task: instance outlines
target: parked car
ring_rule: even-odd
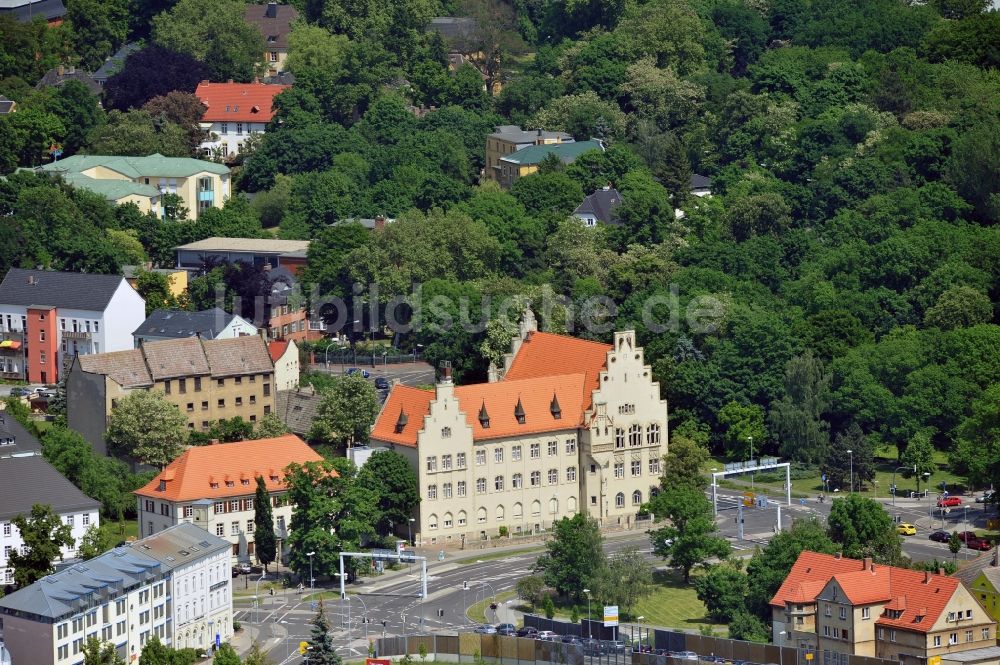
[[[474,632],[480,634],[495,634],[499,631],[491,625],[487,624],[483,624],[476,627]]]
[[[614,653],[625,653],[626,649],[626,645],[624,641],[620,640],[606,640],[602,642],[602,651],[609,654]]]
[[[496,626],[496,632],[500,635],[511,636],[515,635],[517,631],[516,627],[512,624],[508,623],[502,623]]]
[[[370,373],[366,370],[361,369],[356,367],[352,367],[347,370],[346,373],[348,375],[360,374],[364,378],[370,378]]]
[[[247,575],[252,572],[252,566],[248,563],[239,563],[234,566],[233,569],[234,576],[241,574]]]
[[[913,524],[907,523],[901,523],[897,525],[897,533],[905,536],[916,535],[916,528]]]
[[[542,631],[538,631],[536,635],[535,634],[535,639],[539,640],[548,641],[559,641],[559,635],[553,631],[549,630],[544,630]]]
[[[966,543],[970,540],[974,540],[978,538],[978,536],[975,532],[969,531],[958,532],[958,537],[961,542]]]
[[[692,651],[682,651],[678,652],[673,652],[672,656],[676,659],[683,660],[687,660],[698,661],[699,659],[698,654]]]
[[[977,538],[971,538],[966,541],[966,548],[982,551],[987,551],[992,549],[993,545],[991,541],[985,538],[975,537]]]
[[[15,386],[10,389],[10,395],[17,397],[23,397],[28,395],[29,391],[24,388]]]
[[[992,490],[986,490],[982,495],[975,498],[975,503],[981,503],[992,502],[994,493]]]
[[[382,377],[377,377],[374,381],[374,385],[376,389],[381,390],[388,390],[390,386],[389,382],[386,378]]]
[[[600,641],[594,638],[588,638],[581,641],[585,655],[599,655],[601,651],[600,646]]]
[[[955,496],[950,496],[941,498],[937,502],[937,507],[950,507],[961,506],[962,502],[961,497]]]
[[[929,540],[930,539],[937,542],[948,542],[950,538],[950,534],[945,531],[940,530],[932,532],[929,536]]]
[[[524,626],[516,631],[516,636],[520,637],[524,637],[533,638],[538,634],[538,630],[531,626]]]

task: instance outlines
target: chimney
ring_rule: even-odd
[[[442,365],[442,370],[441,383],[446,384],[452,384],[452,369],[450,361],[444,361]]]
[[[937,574],[941,576],[945,576],[946,574],[946,572],[944,568],[943,567],[939,567],[937,573]]]
[[[385,228],[385,224],[386,220],[385,216],[381,214],[375,216],[374,221],[374,230],[381,230]]]
[[[843,555],[841,554],[843,553],[838,551],[835,555],[834,554],[835,559],[841,559]]]
[[[235,81],[231,78],[227,80],[228,85],[229,84],[233,84],[234,82]]]
[[[931,573],[929,570],[925,570],[924,573],[924,578],[923,582],[926,584],[929,584],[931,579]]]
[[[33,275],[29,275],[27,279],[27,283],[30,285],[37,285],[37,280],[35,276]]]
[[[268,2],[266,10],[265,17],[273,19],[277,17],[277,2]]]
[[[863,560],[863,569],[866,570],[872,568],[872,563],[873,561],[871,557],[865,557]]]
[[[57,68],[57,74],[60,78],[61,77],[65,75],[65,68],[63,64],[59,64]]]
[[[216,445],[220,443],[220,440],[216,438],[212,438],[214,439],[210,439],[209,444],[212,445]]]

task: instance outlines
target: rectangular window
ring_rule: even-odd
[[[41,352],[40,355],[40,364],[46,364],[47,359],[47,355],[46,352]]]
[[[441,462],[441,466],[442,470],[452,470],[452,455],[442,455]]]
[[[494,459],[495,463],[502,463],[504,460],[504,452],[503,448],[499,447],[494,449]]]
[[[247,520],[246,527],[246,532],[249,533],[253,533],[255,525],[254,520]]]
[[[180,394],[186,394],[186,379],[181,377],[178,381],[178,390]]]
[[[614,478],[625,478],[624,466],[624,462],[616,462],[614,465]]]
[[[513,445],[512,448],[512,454],[511,456],[513,461],[520,461],[521,459],[522,449],[521,445]]]
[[[217,404],[218,408],[225,408],[225,398],[221,398],[217,400]]]
[[[862,619],[870,619],[870,609],[869,607],[866,607],[862,608]]]
[[[236,512],[240,510],[239,501],[234,499],[235,500],[230,500],[230,508],[229,512]]]
[[[4,523],[3,526],[3,535],[7,536],[11,535],[12,525],[11,523]]]
[[[558,484],[558,469],[549,469],[547,475],[548,485]]]
[[[466,488],[466,481],[458,481],[457,486],[457,497],[465,497],[467,493]]]
[[[436,456],[430,456],[426,458],[426,471],[437,471],[437,460]]]
[[[972,642],[974,638],[973,635],[974,635],[973,630],[967,630],[966,633],[966,642]]]
[[[982,639],[987,641],[990,637],[990,633],[989,628],[983,628],[982,631]]]
[[[877,635],[878,639],[884,639],[884,629],[882,628],[878,628]]]
[[[576,439],[567,439],[565,443],[565,450],[567,454],[574,454],[576,451]]]
[[[641,460],[631,460],[631,475],[634,477],[641,475]]]
[[[553,456],[557,455],[558,451],[558,441],[549,441],[547,444],[547,452],[548,456]]]
[[[224,122],[223,121],[220,125],[220,134],[226,135],[229,133],[228,130],[228,123]]]
[[[224,524],[220,522],[220,523],[216,524],[216,529],[215,529],[217,537],[218,536],[224,536]]]
[[[482,449],[476,451],[476,465],[484,465],[486,462],[486,451]]]
[[[466,468],[466,453],[456,453],[456,468]]]
[[[172,394],[171,393],[171,381],[169,380],[165,380],[164,383],[164,393],[168,395]]]
[[[239,527],[239,522],[235,521],[231,522],[231,535],[239,535],[240,532]]]
[[[443,498],[452,498],[453,493],[452,488],[452,483],[444,483],[442,488]]]
[[[576,481],[577,477],[577,470],[575,466],[567,467],[566,476],[566,481],[571,482]]]
[[[660,474],[660,457],[654,457],[649,460],[649,474],[655,476]]]
[[[530,486],[535,487],[540,486],[541,482],[540,483],[541,476],[540,471],[532,471],[530,474]]]
[[[237,123],[236,127],[236,131],[237,135],[242,135],[243,133],[243,123]]]
[[[839,610],[840,615],[840,619],[845,620],[846,620],[847,616],[847,614],[846,607],[840,607]]]
[[[890,630],[890,642],[895,642],[896,640],[896,631],[894,630]]]
[[[221,378],[217,379],[217,386],[220,387],[224,387],[225,385],[225,380],[224,378]]]
[[[243,402],[243,398],[239,396],[235,398],[235,405],[238,407],[242,406]]]
[[[536,459],[540,458],[540,443],[531,443],[530,446],[530,455],[531,459]]]
[[[201,378],[199,377],[195,377],[194,380],[194,391],[197,392],[201,391]]]
[[[39,341],[45,342],[45,330],[43,329],[39,331]]]
[[[437,499],[437,484],[433,484],[428,486],[428,499]]]
[[[477,493],[481,494],[486,492],[487,487],[485,478],[480,478],[476,480],[476,489]]]

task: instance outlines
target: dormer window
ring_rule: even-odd
[[[402,433],[408,423],[408,416],[401,408],[394,430],[396,434]]]
[[[249,480],[247,479],[241,479],[241,485],[246,486],[250,485],[249,484]]]
[[[490,426],[490,419],[489,415],[485,406],[484,400],[478,415],[478,419],[483,429],[488,429]]]
[[[552,399],[550,403],[550,412],[553,418],[557,420],[561,418],[561,407],[558,401],[557,397],[554,392]]]
[[[234,481],[226,481],[226,487],[233,488],[235,485]]]
[[[160,480],[158,486],[158,491],[162,492],[165,491],[166,487],[166,481],[164,480]]]
[[[515,407],[514,414],[518,424],[526,424],[526,415],[520,398],[519,396],[517,403]]]
[[[218,489],[219,487],[219,483],[217,482],[211,482],[210,484],[210,488],[213,489]]]

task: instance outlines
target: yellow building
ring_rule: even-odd
[[[135,289],[139,273],[143,270],[162,274],[167,277],[169,293],[176,298],[181,296],[187,291],[189,274],[188,271],[180,268],[153,268],[147,265],[143,267],[126,265],[122,267],[125,279]]]
[[[565,132],[555,132],[540,130],[523,130],[519,127],[514,125],[503,125],[496,127],[494,132],[488,135],[486,146],[486,165],[484,175],[485,179],[501,183],[501,166],[500,159],[529,146],[550,145],[574,142],[573,137]]]
[[[103,437],[110,415],[118,400],[136,390],[155,390],[160,392],[187,417],[189,430],[207,431],[214,421],[238,416],[253,424],[274,411],[274,366],[263,338],[257,334],[240,337],[210,340],[193,337],[147,343],[133,350],[77,356],[74,360],[67,381],[67,417],[69,426],[100,449],[104,446]]]
[[[230,169],[222,164],[189,158],[171,157],[154,154],[146,157],[127,156],[76,155],[38,167],[38,171],[60,175],[73,186],[87,189],[103,195],[109,200],[119,204],[135,203],[142,211],[162,215],[162,195],[175,194],[180,198],[191,219],[197,219],[203,211],[213,207],[221,208],[231,194]]]
[[[595,139],[577,142],[548,144],[529,146],[507,155],[499,158],[499,172],[498,181],[502,188],[509,189],[518,179],[537,172],[541,163],[548,157],[553,156],[564,164],[570,164],[578,157],[584,153],[593,150],[604,150],[603,144]]]
[[[263,62],[267,69],[268,76],[273,77],[285,71],[285,64],[289,50],[288,36],[292,25],[299,17],[299,13],[293,6],[274,2],[268,2],[264,4],[248,4],[245,10],[244,17],[246,22],[257,27],[261,32],[265,45],[265,51],[263,55]]]
[[[1000,620],[1000,568],[993,566],[986,566],[968,587],[970,591],[986,609],[994,620]]]

